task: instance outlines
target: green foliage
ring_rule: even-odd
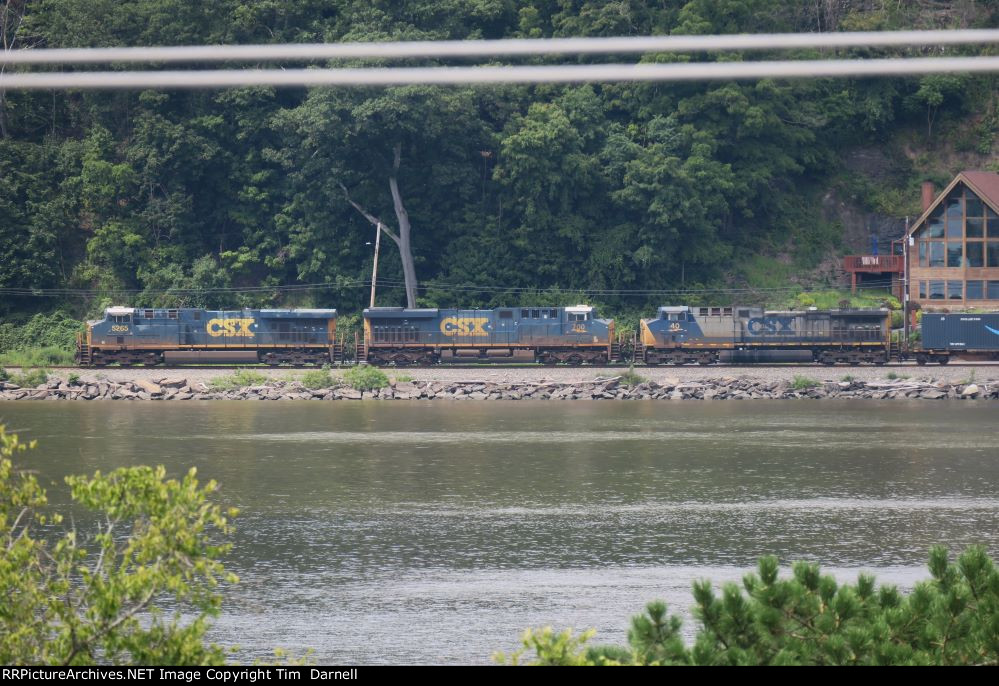
[[[857,308],[879,308],[883,307],[893,310],[899,310],[901,305],[897,298],[886,291],[866,291],[854,294],[847,290],[827,290],[823,291],[805,291],[794,296],[790,301],[785,302],[781,305],[790,309],[804,309],[810,307],[815,307],[820,310],[837,309],[842,307]]]
[[[231,374],[212,378],[207,384],[210,389],[214,391],[225,391],[238,390],[245,387],[264,385],[269,380],[267,376],[259,372],[244,368],[241,368]]]
[[[899,374],[895,371],[891,371],[886,374],[886,378],[889,380],[905,380],[911,378],[907,375]]]
[[[530,664],[565,665],[622,664],[655,665],[996,665],[999,660],[999,573],[983,546],[971,546],[953,563],[942,545],[932,548],[929,562],[930,580],[918,583],[910,595],[904,596],[892,586],[877,586],[873,577],[862,573],[855,584],[840,584],[831,576],[821,574],[818,564],[795,562],[790,578],[780,578],[777,558],[760,558],[757,573],[746,574],[741,585],[724,583],[719,596],[709,580],[694,582],[693,593],[699,627],[692,646],[683,642],[680,618],[668,615],[664,602],[650,602],[643,614],[633,618],[628,636],[628,648],[586,648],[589,631],[576,638],[568,630],[557,635],[549,628],[524,634],[524,649],[509,657],[497,655],[498,661],[519,664],[525,651],[533,650],[537,659]]]
[[[848,374],[841,377],[841,381],[846,382],[852,382],[856,380],[854,376]]]
[[[73,373],[68,374],[67,382],[71,385],[80,385],[80,378],[79,374]]]
[[[388,377],[378,368],[368,365],[359,365],[345,370],[342,375],[344,383],[351,388],[362,391],[368,391],[386,387],[389,383]]]
[[[0,367],[0,382],[4,382],[8,380],[10,378],[9,374],[6,369]]]
[[[411,376],[404,374],[396,375],[392,378],[392,382],[399,383],[408,383],[413,381],[413,378]]]
[[[14,350],[0,354],[0,363],[7,366],[24,368],[38,366],[65,366],[74,364],[74,354],[72,350],[51,346],[41,348],[33,348]]]
[[[621,375],[620,381],[623,385],[630,386],[636,386],[646,382],[649,380],[634,371],[634,364],[630,364],[627,372]]]
[[[321,369],[308,371],[303,374],[300,382],[307,388],[314,390],[332,388],[336,383],[328,369]]]
[[[209,499],[217,487],[213,481],[200,487],[193,468],[180,480],[167,479],[164,468],[130,467],[88,477],[67,477],[73,502],[95,513],[95,531],[90,534],[73,529],[59,534],[60,515],[46,515],[47,495],[31,472],[13,463],[35,444],[26,445],[0,427],[0,597],[5,598],[0,618],[0,662],[12,665],[85,665],[100,664],[191,665],[223,663],[223,649],[204,641],[210,618],[217,615],[221,599],[218,585],[237,581],[218,560],[230,547],[214,539],[229,532],[234,510],[225,511]],[[44,538],[37,534],[47,528]]]
[[[793,390],[807,390],[819,386],[821,382],[806,376],[796,374],[793,379],[792,386]]]
[[[64,351],[71,351],[75,349],[77,333],[82,330],[83,323],[61,311],[57,311],[50,314],[36,314],[27,319],[19,317],[0,323],[0,354],[12,351],[38,349],[49,351],[59,350]],[[61,364],[53,361],[48,364]]]
[[[26,388],[36,387],[46,383],[49,377],[47,371],[43,368],[25,368],[18,374],[10,375],[9,381],[13,383]]]

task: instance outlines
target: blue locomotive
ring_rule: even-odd
[[[663,363],[681,364],[690,363],[709,364],[720,361],[733,362],[818,362],[830,365],[837,363],[859,364],[864,363],[883,364],[888,361],[890,352],[890,312],[886,309],[767,311],[759,307],[708,307],[668,306],[659,308],[657,318],[643,320],[635,350],[635,360],[652,365]]]
[[[913,350],[917,364],[922,365],[932,362],[947,364],[952,356],[975,360],[999,360],[999,313],[964,313],[942,314],[924,312],[921,319],[919,341]]]
[[[114,363],[123,365],[203,362],[289,364],[299,366],[338,362],[343,360],[342,346],[336,339],[336,309],[276,309],[215,311],[199,309],[170,309],[110,307],[102,320],[88,322],[84,333],[78,338],[77,361],[82,366],[101,366]]]
[[[357,360],[377,364],[432,364],[440,362],[471,362],[476,361],[562,363],[576,365],[586,363],[603,363],[620,360],[620,350],[615,340],[613,320],[597,318],[592,307],[582,305],[573,307],[509,307],[483,310],[453,309],[412,309],[385,307],[364,309],[364,343],[358,345]]]

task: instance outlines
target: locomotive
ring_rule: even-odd
[[[707,307],[669,306],[659,308],[657,318],[642,320],[635,348],[635,360],[652,365],[663,363],[681,364],[690,363],[709,364],[717,362],[818,362],[829,365],[838,363],[883,365],[888,361],[891,351],[890,311],[886,309],[860,310],[856,309],[788,311],[767,311],[759,307]]]
[[[140,364],[149,365],[199,362],[288,364],[299,366],[343,362],[343,350],[335,335],[337,315],[334,309],[276,309],[215,311],[199,309],[169,309],[110,307],[102,320],[87,322],[86,330],[77,340],[77,363],[83,366],[102,366],[114,363],[123,365]]]
[[[439,362],[495,361],[581,364],[614,362],[621,360],[620,347],[615,339],[614,320],[597,318],[592,306],[579,305],[572,307],[509,307],[479,310],[451,309],[413,309],[386,307],[364,309],[364,343],[357,346],[357,359],[374,364],[433,364]]]

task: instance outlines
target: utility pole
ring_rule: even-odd
[[[375,307],[376,283],[381,230],[382,226],[380,222],[376,222],[376,238],[375,245],[373,266],[371,283],[370,304],[371,309]]]

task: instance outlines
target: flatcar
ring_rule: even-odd
[[[922,365],[932,362],[947,364],[953,356],[971,360],[999,360],[999,313],[961,313],[943,314],[924,312],[921,319],[920,330],[920,339],[915,345],[913,351],[917,364]]]
[[[604,363],[620,360],[620,350],[615,340],[614,320],[597,318],[592,307],[582,305],[571,307],[507,307],[492,309],[412,309],[384,307],[364,309],[364,343],[358,346],[358,360],[376,364],[428,364],[455,362],[539,362],[545,364],[563,364]]]
[[[298,366],[322,364],[343,361],[342,347],[336,340],[337,311],[332,309],[284,309],[236,310],[170,309],[111,307],[106,310],[104,319],[87,322],[86,330],[77,339],[77,363],[83,366],[102,366],[114,363],[125,365],[138,364],[151,365],[200,362],[290,364]]]
[[[830,365],[838,363],[882,365],[888,361],[890,350],[890,312],[886,309],[871,309],[783,311],[767,311],[759,307],[711,307],[665,306],[659,308],[657,318],[642,320],[635,348],[635,361],[654,365],[663,363],[682,364],[689,363],[710,364],[716,362],[818,362]]]

